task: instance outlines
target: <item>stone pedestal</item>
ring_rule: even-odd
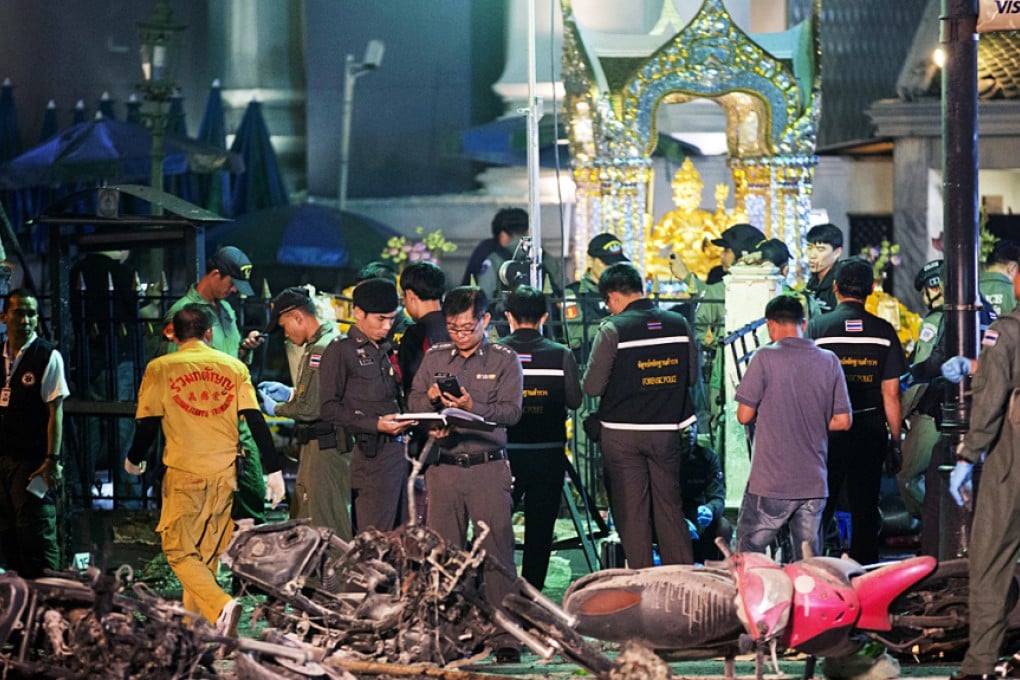
[[[739,509],[745,489],[750,469],[750,446],[745,427],[736,420],[737,402],[732,399],[740,378],[746,368],[746,361],[738,365],[729,346],[720,350],[725,353],[723,382],[724,410],[724,441],[723,462],[726,479],[726,507]],[[729,275],[724,279],[726,283],[726,331],[727,335],[763,318],[767,302],[782,291],[782,278],[775,267],[770,264],[752,266],[737,264],[731,267]],[[755,336],[745,338],[747,352],[770,342],[765,324],[750,332]],[[745,353],[737,342],[738,358]]]

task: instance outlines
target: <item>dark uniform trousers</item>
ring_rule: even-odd
[[[604,426],[601,433],[601,444],[607,476],[612,482],[610,493],[611,508],[629,567],[635,569],[653,566],[651,550],[653,529],[651,519],[660,520],[654,527],[663,564],[692,564],[693,556],[690,535],[681,511],[680,465],[685,456],[684,446],[689,439],[686,433],[679,431],[651,431],[615,430]]]
[[[854,414],[852,429],[844,432],[830,432],[828,458],[828,487],[831,495],[823,513],[823,527],[828,527],[835,514],[837,502],[841,489],[845,488],[852,522],[850,553],[853,558],[863,564],[870,564],[879,561],[878,539],[881,523],[879,504],[882,475],[888,437],[884,413],[879,410],[864,414]]]
[[[409,471],[409,464],[405,457],[403,437],[395,438],[384,434],[372,435],[358,434],[355,440],[350,466],[352,502],[354,509],[354,529],[356,533],[372,528],[382,531],[389,531],[404,523],[407,513],[406,485]]]
[[[41,460],[29,460],[0,455],[0,543],[7,568],[26,578],[35,578],[43,576],[46,569],[57,570],[59,566],[56,531],[56,511],[52,491],[41,499],[27,491],[28,476],[41,465]]]
[[[503,571],[513,570],[514,560],[513,554],[514,538],[509,503],[512,481],[509,463],[505,460],[497,460],[467,467],[451,464],[430,465],[425,473],[428,496],[428,526],[435,531],[451,546],[460,548],[460,542],[467,533],[469,517],[474,522],[484,522],[489,528],[489,534],[482,543],[482,547],[491,558],[484,561],[483,575],[485,599],[496,606],[500,606],[505,596],[515,590],[513,577]],[[505,566],[501,570],[495,560]]]
[[[557,446],[542,448],[522,448],[523,445],[510,443],[508,449],[513,480],[512,498],[514,507],[519,507],[522,500],[525,524],[525,540],[522,561],[522,577],[538,589],[543,588],[552,549],[555,522],[558,515],[566,469],[566,461],[563,442]]]
[[[908,367],[896,332],[889,323],[867,312],[862,301],[844,300],[831,312],[814,317],[809,321],[805,335],[815,340],[819,347],[832,351],[841,359],[853,412],[853,421],[850,431],[829,433],[828,476],[829,500],[823,513],[823,526],[827,526],[834,515],[837,501],[844,489],[850,506],[852,530],[850,556],[863,564],[878,562],[880,519],[879,505],[881,482],[888,438],[882,386],[886,380],[898,380]]]

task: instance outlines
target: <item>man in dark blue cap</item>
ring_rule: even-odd
[[[310,518],[312,525],[329,528],[344,540],[352,540],[352,527],[348,506],[350,498],[350,439],[345,429],[323,419],[320,415],[320,365],[325,348],[340,335],[335,322],[320,322],[312,299],[305,287],[289,287],[271,300],[268,334],[282,327],[285,337],[302,351],[293,388],[278,382],[266,381],[259,383],[258,390],[264,411],[268,414],[293,418],[295,422],[294,436],[300,446],[299,465],[291,507],[291,518]]]

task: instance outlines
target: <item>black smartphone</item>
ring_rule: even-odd
[[[462,396],[462,389],[458,379],[455,375],[444,378],[437,379],[437,384],[441,392],[449,394],[458,397]]]

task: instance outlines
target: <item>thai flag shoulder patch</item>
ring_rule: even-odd
[[[519,358],[522,363],[528,363],[532,362],[532,354],[518,353]]]
[[[982,338],[981,345],[989,347],[994,346],[997,342],[999,335],[998,331],[991,329],[987,329]]]
[[[849,333],[856,333],[863,332],[863,321],[858,319],[856,320],[845,320],[845,331]]]
[[[319,368],[321,361],[321,354],[313,354],[309,356],[309,361],[308,363],[311,368]]]
[[[652,330],[657,331],[662,330],[662,322],[657,320],[647,321],[647,326],[648,330]]]

